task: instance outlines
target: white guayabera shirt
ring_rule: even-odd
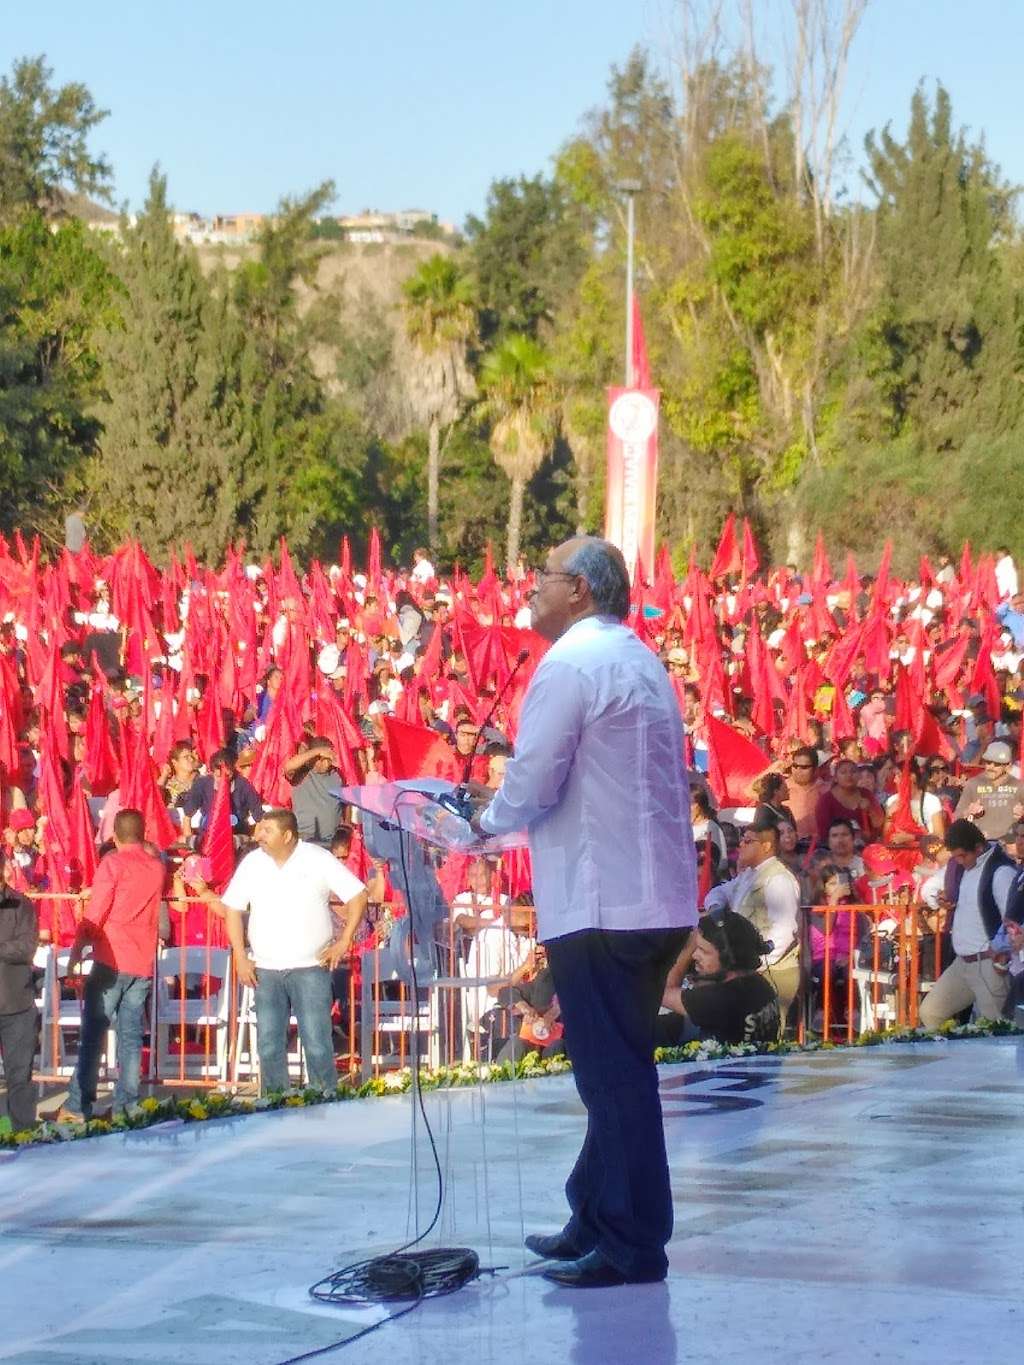
[[[502,786],[480,820],[482,828],[494,835],[527,829],[532,857],[539,940],[545,941],[584,929],[645,930],[689,926],[697,923],[695,851],[690,822],[690,799],[683,754],[683,727],[675,694],[660,661],[627,626],[610,616],[594,616],[575,623],[548,651],[533,677],[523,705],[514,758],[509,762]]]

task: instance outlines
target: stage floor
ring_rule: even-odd
[[[560,1291],[527,1269],[536,1264],[521,1247],[523,1231],[556,1229],[564,1218],[561,1185],[581,1138],[581,1111],[570,1076],[430,1095],[427,1101],[448,1183],[445,1211],[433,1244],[473,1246],[484,1264],[508,1268],[322,1359],[395,1365],[507,1365],[511,1362],[641,1365],[783,1361],[969,1362],[1014,1358],[1024,1322],[1017,1254],[1024,1243],[1024,1045],[1012,1039],[912,1045],[662,1069],[662,1091],[676,1203],[676,1229],[667,1284],[605,1291]],[[417,1216],[410,1194],[410,1100],[404,1097],[181,1126],[25,1152],[0,1163],[0,1359],[28,1365],[270,1365],[355,1331],[383,1312],[320,1308],[305,1298],[305,1287],[331,1267],[402,1242]],[[435,1185],[420,1128],[418,1186],[421,1221],[428,1219]]]

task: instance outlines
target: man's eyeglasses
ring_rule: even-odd
[[[543,569],[538,569],[535,573],[535,583],[539,589],[546,581],[557,578],[572,579],[579,577],[579,574],[562,571],[550,571]]]
[[[807,763],[793,763],[791,766],[792,770],[797,771],[795,770],[808,771],[813,770],[814,765]]]

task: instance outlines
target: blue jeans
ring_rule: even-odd
[[[90,1118],[95,1101],[99,1062],[108,1029],[113,1025],[116,1034],[118,1074],[113,1097],[114,1110],[124,1109],[138,1102],[139,1095],[143,1026],[151,978],[122,973],[103,963],[96,963],[86,980],[83,1003],[81,1035],[76,1069],[70,1084],[66,1108]]]
[[[258,967],[255,997],[262,1093],[282,1092],[290,1087],[287,1058],[287,1039],[290,1017],[294,1014],[305,1055],[309,1084],[333,1091],[337,1084],[331,1024],[332,993],[330,973],[322,966],[278,971]]]

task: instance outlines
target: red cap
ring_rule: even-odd
[[[13,811],[10,816],[9,821],[9,827],[16,832],[35,828],[35,816],[27,809],[21,808]]]

